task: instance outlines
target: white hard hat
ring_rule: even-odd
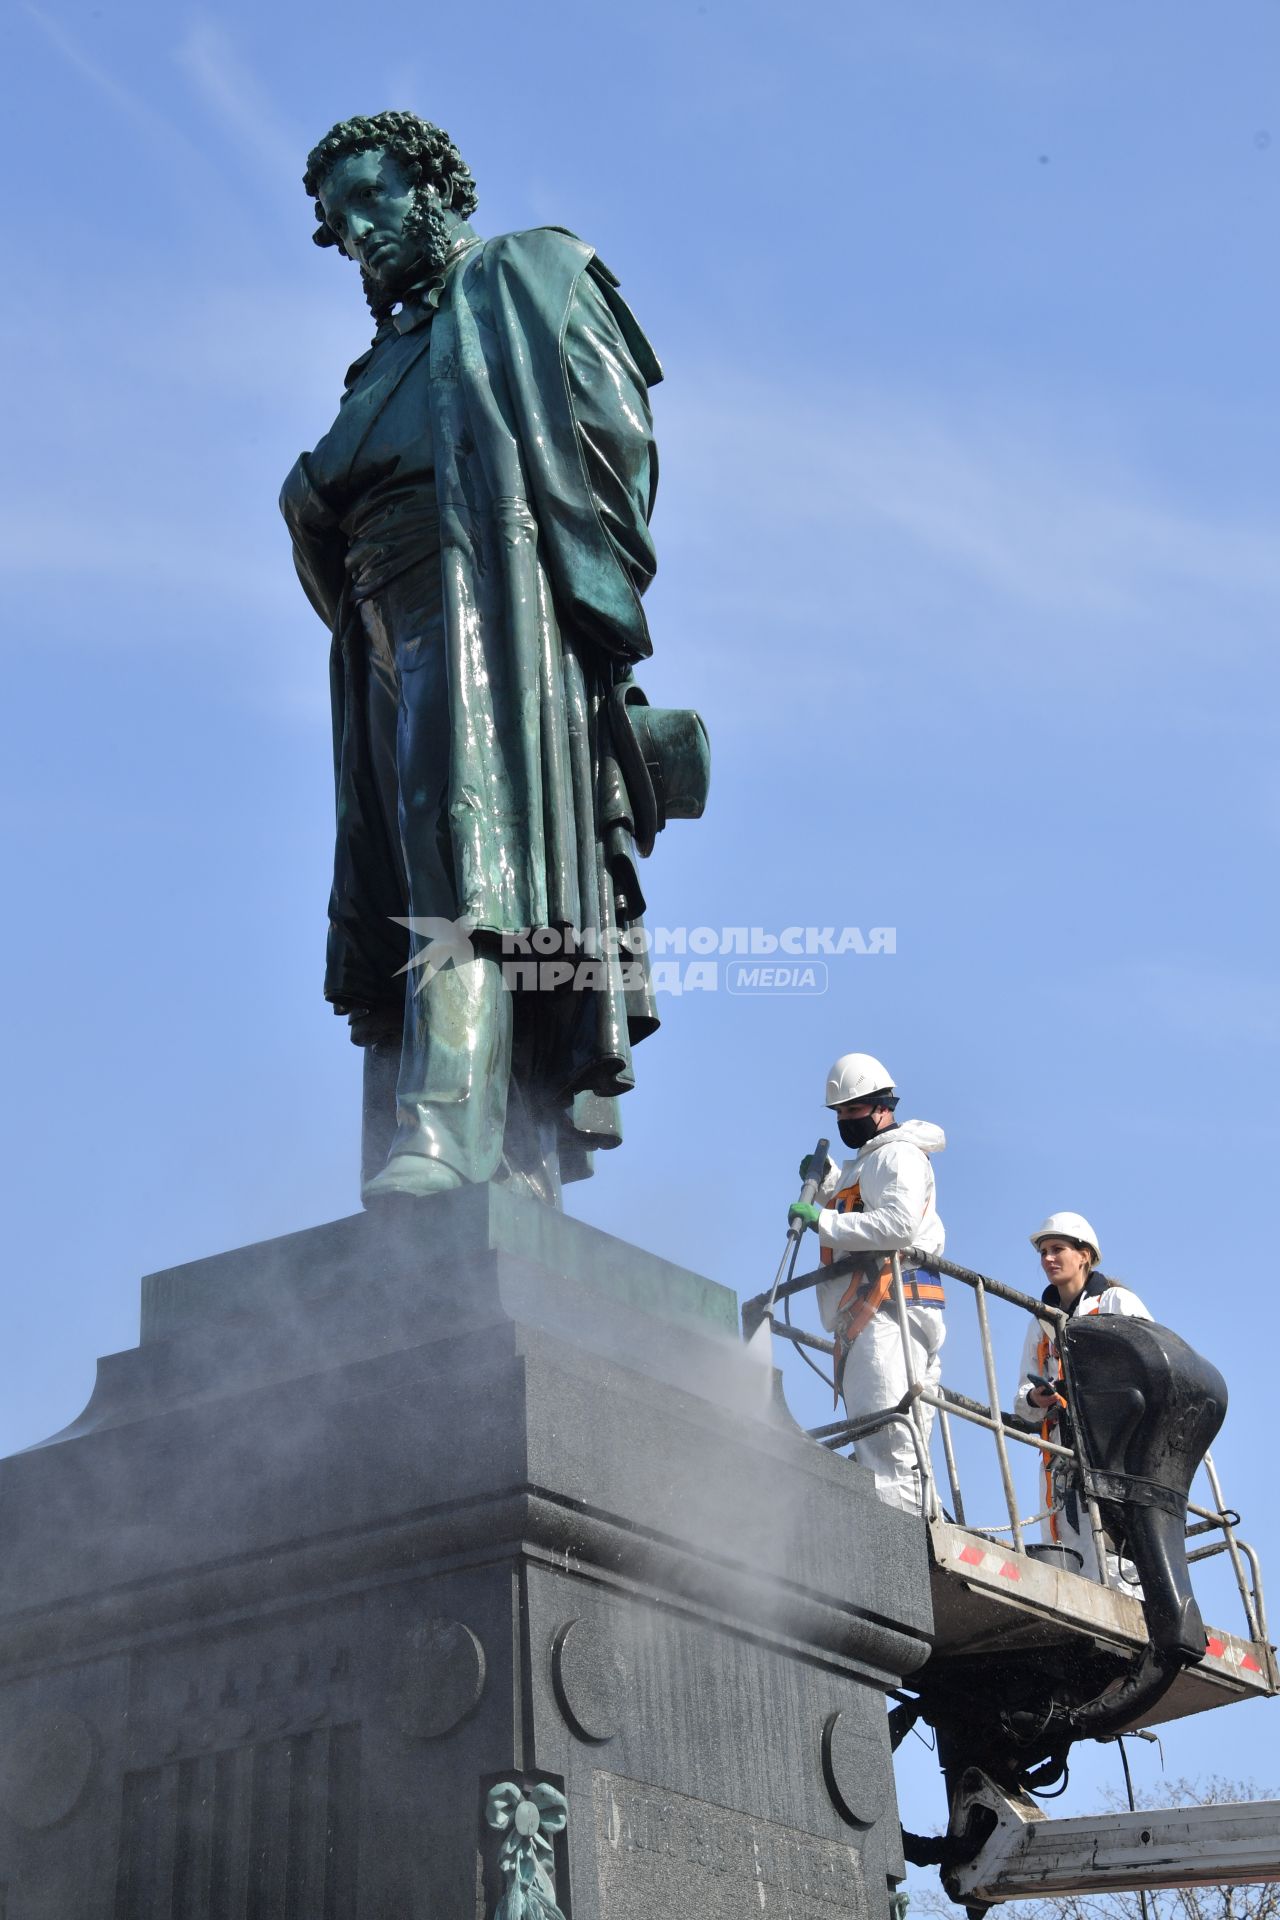
[[[1071,1211],[1059,1211],[1049,1215],[1030,1237],[1032,1245],[1038,1249],[1042,1240],[1051,1237],[1058,1237],[1082,1242],[1093,1252],[1095,1265],[1100,1264],[1101,1256],[1097,1234],[1088,1220],[1079,1213]]]
[[[843,1103],[863,1100],[876,1093],[894,1091],[894,1083],[888,1069],[875,1057],[865,1053],[848,1053],[836,1059],[827,1076],[825,1104],[831,1109]]]

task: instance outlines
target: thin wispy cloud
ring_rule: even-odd
[[[309,142],[285,122],[263,83],[238,53],[228,33],[206,17],[200,17],[190,27],[173,57],[229,139],[256,171],[262,167],[273,180],[297,193]]]
[[[199,151],[173,123],[91,57],[72,33],[29,0],[21,0],[22,10],[64,62],[113,106],[142,133],[174,154],[206,164]]]
[[[735,513],[784,537],[803,529],[853,545],[871,542],[881,565],[889,563],[885,540],[982,592],[1031,613],[1118,619],[1148,616],[1158,604],[1187,591],[1221,595],[1225,603],[1256,595],[1280,607],[1280,547],[1271,524],[1237,522],[1188,507],[1164,495],[1155,480],[1114,450],[1092,455],[1067,419],[1027,418],[1012,401],[964,417],[953,408],[927,408],[917,397],[850,391],[821,413],[798,404],[792,391],[738,388],[729,400],[714,393],[681,407],[664,442],[669,472],[684,467],[681,491],[733,499]]]

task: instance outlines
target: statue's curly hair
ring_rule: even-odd
[[[319,184],[340,157],[380,147],[392,153],[416,174],[416,184],[434,186],[442,205],[466,219],[474,212],[478,203],[474,179],[449,135],[442,129],[409,112],[387,111],[370,116],[358,116],[336,123],[309,154],[302,185],[313,200],[318,226],[312,240],[322,248],[338,244],[337,237],[328,226],[318,195]]]

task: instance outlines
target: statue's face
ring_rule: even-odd
[[[328,224],[346,254],[359,264],[367,276],[381,287],[390,289],[411,279],[422,247],[414,220],[415,184],[403,162],[385,149],[374,149],[341,156],[320,184],[318,196]]]

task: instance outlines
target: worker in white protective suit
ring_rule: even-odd
[[[1099,1237],[1087,1219],[1079,1213],[1064,1211],[1050,1214],[1030,1237],[1046,1278],[1043,1300],[1075,1317],[1102,1313],[1150,1320],[1152,1316],[1134,1291],[1100,1273]],[[1063,1373],[1054,1328],[1050,1322],[1031,1321],[1025,1338],[1014,1414],[1031,1425],[1039,1421],[1043,1438],[1070,1445],[1065,1398],[1052,1389]],[[1042,1539],[1067,1548],[1080,1556],[1079,1571],[1092,1580],[1101,1578],[1089,1518],[1076,1475],[1068,1462],[1045,1452],[1041,1485],[1045,1515],[1041,1522]],[[1107,1583],[1119,1591],[1142,1596],[1133,1564],[1107,1553]]]
[[[788,1215],[817,1231],[823,1265],[856,1255],[856,1266],[817,1286],[822,1324],[836,1339],[835,1379],[851,1420],[897,1408],[913,1380],[935,1390],[940,1380],[944,1293],[937,1277],[918,1270],[917,1256],[941,1255],[946,1236],[935,1206],[935,1183],[930,1157],[945,1147],[943,1129],[922,1120],[895,1121],[898,1094],[887,1068],[872,1055],[851,1052],[836,1060],[826,1080],[826,1105],[835,1112],[841,1140],[857,1154],[838,1169],[830,1160],[822,1173],[816,1205],[796,1202]],[[855,1442],[856,1458],[874,1472],[877,1494],[887,1504],[916,1513],[922,1509],[922,1489],[917,1450],[907,1419],[900,1415]],[[893,1250],[901,1253],[910,1349],[906,1352],[891,1291]],[[934,1410],[921,1404],[917,1410],[926,1455]]]

